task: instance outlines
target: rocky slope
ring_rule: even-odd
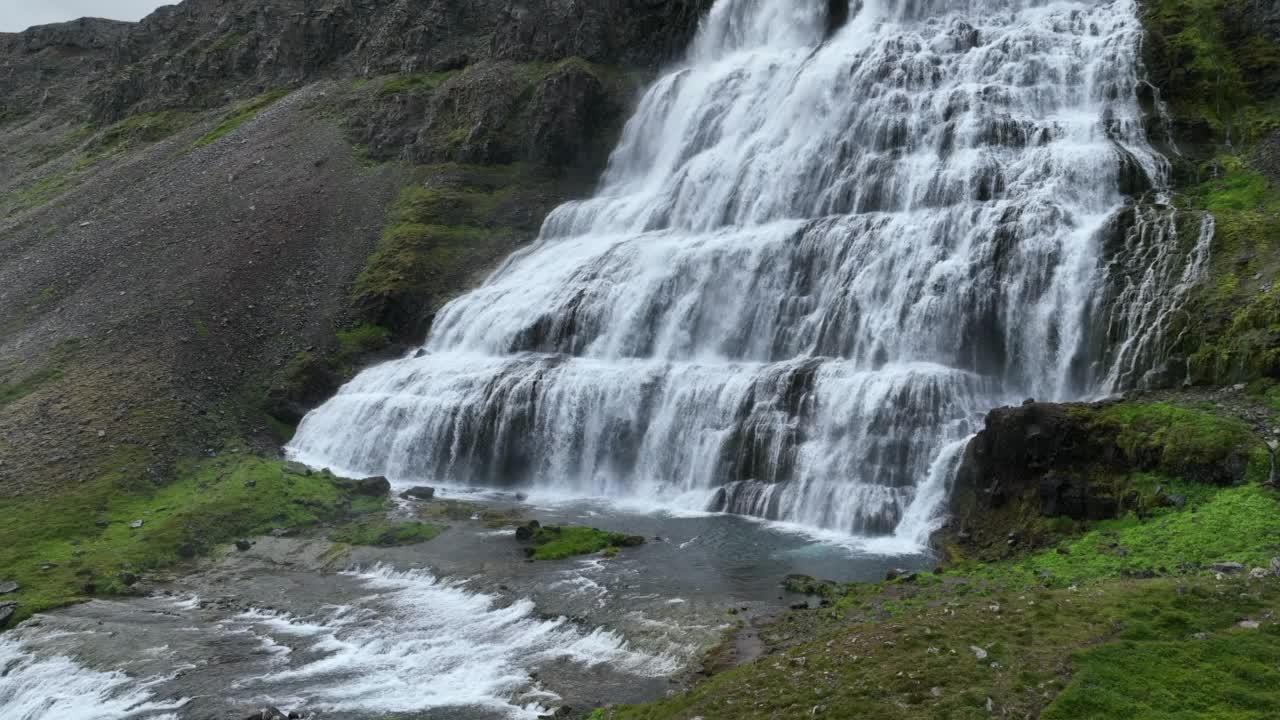
[[[246,434],[272,448],[309,404],[321,400],[362,358],[424,334],[433,309],[534,233],[548,208],[588,189],[601,168],[642,77],[685,45],[706,0],[481,2],[190,0],[161,9],[138,24],[83,20],[0,36],[0,436],[0,496],[41,491],[112,477],[133,483],[168,482],[171,460]]]

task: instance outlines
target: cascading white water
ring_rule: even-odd
[[[404,480],[549,488],[577,495],[640,496],[679,506],[731,511],[854,533],[919,536],[928,529],[959,448],[989,408],[1024,398],[1069,399],[1107,391],[1140,373],[1158,339],[1150,322],[1171,312],[1156,286],[1181,272],[1176,260],[1135,284],[1134,263],[1151,262],[1169,212],[1128,208],[1126,194],[1164,185],[1165,163],[1147,144],[1136,96],[1140,31],[1133,0],[870,0],[852,4],[849,23],[827,38],[826,3],[819,0],[719,0],[705,20],[686,63],[658,79],[640,100],[595,198],[562,206],[548,217],[539,241],[441,312],[421,354],[367,370],[303,421],[289,451],[309,463]],[[1102,305],[1118,297],[1140,305],[1133,312]]]

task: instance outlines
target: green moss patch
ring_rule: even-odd
[[[381,509],[382,502],[358,504],[332,475],[317,473],[306,476],[285,473],[283,463],[241,453],[227,453],[220,457],[181,463],[175,481],[162,487],[149,487],[125,477],[99,480],[53,497],[11,499],[0,505],[0,578],[17,581],[22,589],[9,599],[18,600],[18,621],[32,613],[87,599],[96,594],[125,592],[132,580],[143,572],[167,567],[241,536],[265,532],[277,528],[300,528],[340,519],[360,510]]]
[[[429,542],[444,530],[442,526],[420,522],[399,522],[381,518],[370,518],[356,521],[338,529],[329,536],[332,541],[352,545],[389,547]]]
[[[1168,507],[1157,510],[1149,520],[1141,521],[1134,516],[1098,523],[1081,537],[1064,542],[1060,547],[1039,552],[1012,566],[1013,570],[1025,573],[1025,579],[1044,578],[1055,583],[1067,584],[1126,575],[1159,574],[1184,574],[1204,569],[1219,561],[1235,561],[1249,567],[1267,567],[1270,558],[1280,556],[1280,505],[1274,491],[1253,484],[1216,491],[1201,485],[1189,484],[1172,489],[1202,493],[1187,499],[1184,509]]]
[[[230,113],[212,130],[194,142],[193,147],[198,148],[213,144],[254,118],[265,109],[284,97],[290,92],[285,89],[277,89],[262,94],[240,105]]]
[[[1265,471],[1269,465],[1269,456],[1265,459],[1254,455],[1255,451],[1266,452],[1260,440],[1244,422],[1209,411],[1166,403],[1122,403],[1103,409],[1097,416],[1098,431],[1112,437],[1131,466],[1147,470],[1156,470],[1168,476],[1207,483],[1226,484],[1242,479],[1252,458],[1259,461],[1252,466],[1255,474]]]
[[[547,526],[534,529],[526,555],[535,560],[559,560],[603,551],[610,548],[634,546],[644,544],[644,539],[638,536],[632,536],[581,526]]]

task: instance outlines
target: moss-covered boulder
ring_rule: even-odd
[[[934,540],[949,554],[1001,557],[1042,545],[1075,523],[1109,519],[1178,502],[1170,487],[1175,481],[1220,487],[1240,483],[1252,474],[1265,479],[1271,456],[1259,437],[1243,422],[1208,410],[1163,403],[1115,402],[1091,404],[1032,403],[993,410],[986,418],[984,429],[968,444],[956,474],[950,500],[951,522]]]

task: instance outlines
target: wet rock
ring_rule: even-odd
[[[12,601],[0,603],[0,627],[4,627],[16,612],[17,603]]]
[[[301,463],[293,461],[289,461],[284,464],[284,473],[307,477],[305,476],[310,476],[312,472],[309,467]]]
[[[532,520],[527,523],[516,528],[516,540],[524,542],[530,541],[541,527],[540,523],[536,520]]]
[[[401,497],[407,499],[413,499],[430,501],[434,499],[435,492],[435,488],[427,486],[415,486],[401,493]]]
[[[144,523],[144,521],[140,519],[136,519],[130,523],[130,529],[138,529],[142,527]]]
[[[645,544],[645,537],[637,535],[621,535],[614,537],[611,541],[611,545],[618,547],[635,547]]]
[[[806,610],[810,608],[809,604],[806,602],[798,602],[790,605],[788,609],[795,610]]]
[[[1225,561],[1223,562],[1217,562],[1212,565],[1211,568],[1214,572],[1226,574],[1237,573],[1244,571],[1244,567],[1241,563],[1235,562]]]
[[[274,707],[266,707],[245,718],[245,720],[291,720],[300,719],[304,717],[301,713],[295,712],[286,713]]]
[[[5,594],[17,591],[19,587],[18,583],[11,581],[0,582],[0,594]]]
[[[237,550],[242,552],[247,551],[251,548],[253,543],[244,539],[235,541],[235,546]]]

